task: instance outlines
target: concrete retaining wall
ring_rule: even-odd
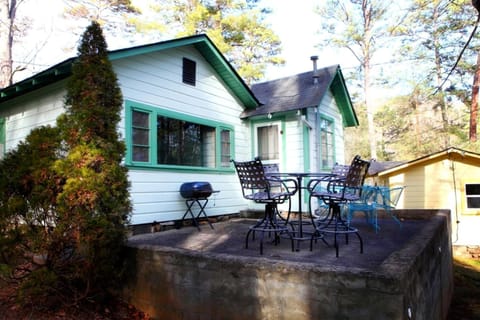
[[[447,314],[453,290],[452,250],[447,216],[439,214],[429,218],[430,222],[423,232],[407,243],[403,249],[393,253],[375,270],[356,269],[346,266],[330,268],[310,263],[296,263],[222,254],[209,254],[172,248],[147,246],[128,248],[135,264],[130,274],[135,275],[125,284],[124,298],[156,319],[321,319],[445,319]]]

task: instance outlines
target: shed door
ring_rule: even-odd
[[[281,145],[281,122],[273,122],[266,124],[260,124],[255,126],[255,131],[256,153],[265,164],[280,164],[282,146]]]

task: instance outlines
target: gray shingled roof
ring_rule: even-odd
[[[371,176],[375,175],[380,172],[406,163],[406,161],[381,161],[379,162],[375,161],[371,161],[370,166],[368,171],[368,175]]]
[[[308,72],[303,73],[288,77],[252,85],[251,89],[254,94],[262,105],[258,108],[254,110],[247,110],[242,114],[242,118],[260,115],[265,115],[271,113],[282,112],[301,109],[309,107],[317,107],[325,94],[329,89],[340,65],[335,65],[317,70],[318,81],[315,85],[313,78],[313,70]]]

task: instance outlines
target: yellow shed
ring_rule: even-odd
[[[451,210],[452,232],[452,238],[453,244],[464,245],[480,245],[480,154],[452,147],[442,151],[425,156],[377,173],[375,177],[379,184],[386,185],[390,187],[405,186],[404,194],[397,205],[397,209],[447,209]]]

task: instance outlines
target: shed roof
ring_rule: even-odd
[[[207,35],[201,34],[192,36],[165,41],[144,45],[109,51],[108,55],[110,60],[112,61],[137,55],[190,45],[194,46],[211,65],[230,89],[242,102],[247,109],[254,108],[260,104],[250,89],[232,66],[220,52]],[[0,103],[54,83],[66,78],[71,75],[71,71],[72,65],[77,58],[73,57],[65,60],[43,71],[3,89],[0,89]]]
[[[369,176],[373,176],[380,172],[384,171],[391,168],[398,166],[406,162],[402,161],[371,161],[370,164],[369,168],[368,173]]]
[[[319,69],[314,73],[314,70],[295,75],[270,81],[254,84],[251,89],[262,105],[254,110],[247,110],[242,114],[242,118],[252,117],[313,107],[318,107],[326,93],[331,90],[338,106],[343,117],[344,126],[358,126],[358,121],[345,82],[341,69],[339,65],[335,65]],[[314,74],[318,81],[314,82]]]
[[[379,177],[380,176],[388,175],[394,173],[398,171],[407,169],[415,166],[422,165],[429,162],[434,161],[438,161],[442,160],[446,158],[454,159],[457,161],[464,159],[468,159],[480,163],[480,154],[473,152],[461,149],[454,147],[450,147],[443,150],[423,156],[419,158],[409,161],[391,168],[386,169],[377,173]]]

